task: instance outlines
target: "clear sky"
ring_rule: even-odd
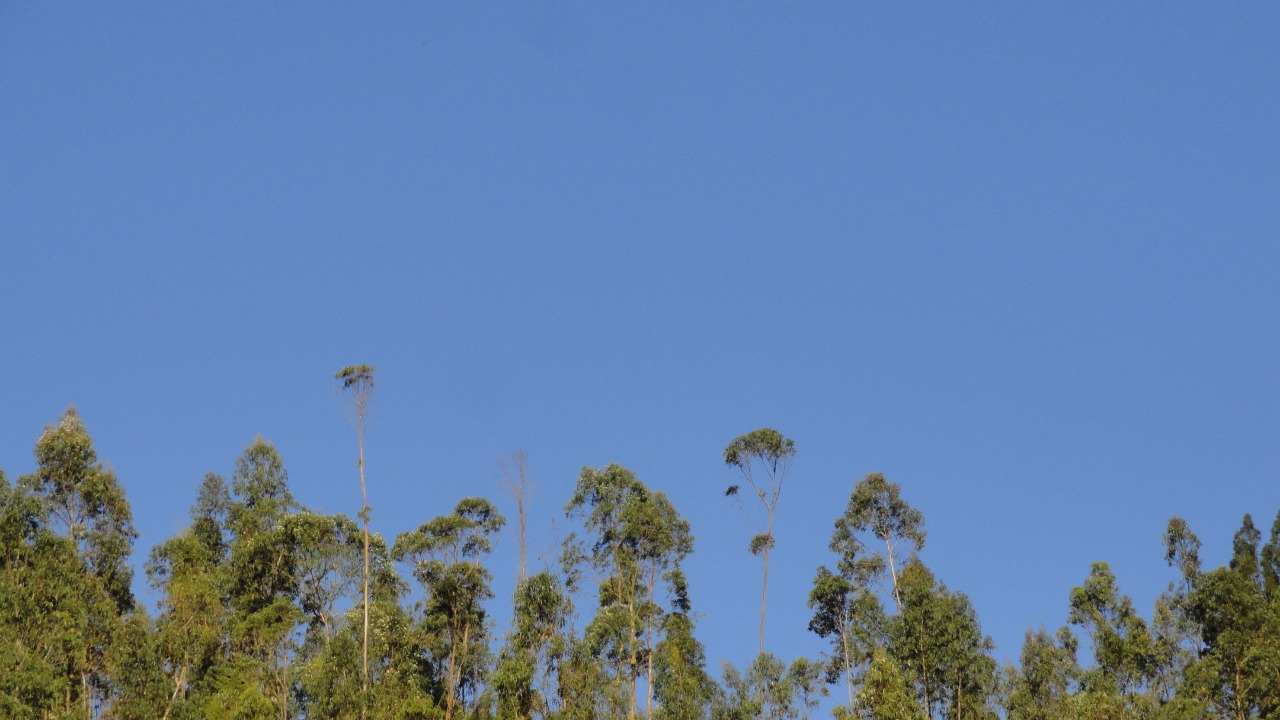
[[[259,433],[280,447],[297,497],[320,511],[358,510],[355,437],[331,375],[346,363],[376,365],[379,385],[366,445],[374,529],[390,536],[450,510],[462,495],[500,496],[495,457],[525,447],[538,488],[531,514],[534,547],[544,552],[569,529],[561,510],[581,467],[620,462],[672,497],[698,537],[688,568],[710,660],[745,661],[755,652],[760,564],[745,551],[752,529],[721,491],[735,479],[720,455],[733,436],[768,425],[794,438],[799,454],[781,497],[768,626],[770,649],[787,658],[824,647],[806,631],[805,596],[855,480],[880,470],[924,513],[930,536],[922,558],[952,588],[969,593],[1002,658],[1016,657],[1026,628],[1064,624],[1068,591],[1105,559],[1145,614],[1169,578],[1159,539],[1171,514],[1186,516],[1213,564],[1223,562],[1244,511],[1266,531],[1280,506],[1280,8],[1276,3],[516,3],[2,3],[0,9],[0,318],[0,464],[11,478],[31,470],[39,430],[73,403],[127,490],[140,532],[135,559],[183,527],[199,480],[210,469],[229,476],[237,455]],[[510,537],[495,556],[501,619],[516,563]]]

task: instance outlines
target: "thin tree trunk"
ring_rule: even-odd
[[[885,539],[888,563],[891,574],[892,582],[893,596],[898,610],[901,610],[902,603],[898,583],[892,545],[887,538]]]
[[[646,717],[652,718],[652,708],[654,692],[653,685],[653,676],[654,672],[653,665],[653,620],[651,617],[646,623],[646,640],[647,662],[646,685],[647,683]],[[648,588],[648,595],[651,602],[653,598],[656,583],[655,570],[650,573]]]
[[[763,552],[763,576],[762,589],[761,612],[759,626],[759,654],[763,655],[765,651],[765,625],[769,563],[773,540],[772,529],[774,521],[774,509],[776,505],[777,495],[775,491],[773,505],[768,506],[768,522],[766,531],[767,543]]]
[[[173,693],[162,717],[162,720],[168,720],[177,698],[181,692],[189,666],[184,664],[180,672],[175,680],[175,689]]]
[[[370,595],[369,591],[370,561],[369,509],[367,498],[363,441],[363,421],[365,410],[363,404],[358,409],[358,421],[357,425],[359,450],[358,465],[360,477],[362,500],[361,516],[363,524],[363,631],[362,654],[362,691],[361,718],[367,717],[369,675],[368,662],[369,638],[369,613]]]
[[[628,715],[629,720],[634,720],[636,716],[637,701],[636,696],[636,652],[635,648],[637,634],[636,629],[634,599],[629,591],[627,604],[628,610],[629,632],[628,643],[629,659],[627,673],[628,677],[630,701]]]
[[[854,704],[853,692],[852,688],[853,684],[852,665],[850,657],[851,648],[848,636],[847,623],[842,623],[840,631],[843,651],[843,657],[845,669],[845,682],[848,695],[848,705],[851,710]]]

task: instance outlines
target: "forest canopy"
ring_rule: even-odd
[[[1265,534],[1245,513],[1226,566],[1202,567],[1199,540],[1182,518],[1168,520],[1164,559],[1177,575],[1146,614],[1138,611],[1105,561],[1092,564],[1077,587],[1063,590],[1069,606],[1062,628],[1028,630],[1017,663],[999,664],[969,597],[948,587],[922,560],[927,524],[906,490],[877,472],[852,483],[843,513],[833,518],[829,548],[815,548],[808,628],[827,648],[816,657],[781,658],[770,652],[766,626],[769,556],[775,542],[774,513],[786,513],[784,480],[797,443],[771,428],[756,429],[730,441],[723,458],[739,480],[724,492],[763,529],[742,548],[761,559],[760,653],[739,663],[709,668],[684,563],[695,550],[695,529],[666,496],[620,465],[583,469],[563,511],[576,530],[563,542],[555,569],[526,573],[523,557],[513,597],[495,598],[489,554],[501,533],[525,533],[525,456],[513,456],[509,484],[519,516],[508,521],[489,498],[468,498],[387,541],[364,499],[353,517],[312,512],[293,497],[284,461],[272,443],[257,437],[236,460],[229,480],[212,472],[194,485],[188,526],[149,551],[140,550],[124,485],[100,460],[81,416],[71,408],[36,438],[34,472],[12,479],[0,472],[0,716],[13,719],[94,718],[194,719],[351,718],[563,720],[808,718],[823,713],[868,720],[1280,718],[1280,513]],[[374,369],[354,365],[337,374],[363,418]],[[495,603],[511,603],[511,623],[498,628],[491,615]],[[149,608],[135,588],[145,581],[158,600]],[[360,485],[365,492],[363,425],[359,425]],[[145,578],[133,574],[144,551]]]

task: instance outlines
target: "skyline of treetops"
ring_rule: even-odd
[[[0,604],[0,716],[16,718],[295,718],[714,719],[839,717],[879,720],[1280,718],[1280,513],[1265,533],[1246,512],[1223,567],[1203,567],[1200,540],[1182,518],[1171,517],[1163,538],[1164,560],[1176,575],[1148,612],[1136,607],[1104,560],[1084,569],[1079,586],[1062,589],[1068,608],[1058,628],[1029,628],[1016,662],[1000,662],[968,595],[947,585],[926,563],[927,523],[906,489],[879,473],[868,473],[822,513],[786,506],[784,481],[798,444],[777,430],[763,427],[731,439],[723,450],[729,504],[739,500],[748,518],[741,550],[762,558],[760,617],[739,619],[743,633],[759,634],[759,654],[712,664],[697,630],[722,593],[751,592],[749,576],[736,587],[707,587],[685,572],[685,561],[697,552],[697,526],[669,498],[620,464],[583,468],[558,520],[571,528],[543,570],[526,569],[526,528],[550,519],[526,517],[527,455],[514,452],[504,465],[516,517],[505,517],[493,500],[470,496],[395,534],[377,527],[366,493],[364,423],[374,385],[374,368],[358,364],[335,375],[355,410],[361,503],[355,515],[314,513],[293,497],[284,459],[271,443],[258,436],[236,460],[229,480],[213,472],[188,489],[190,524],[153,548],[139,548],[125,483],[100,461],[87,426],[72,407],[35,439],[35,472],[11,479],[0,472]],[[815,570],[808,597],[809,631],[824,647],[812,656],[780,657],[767,626],[768,570],[777,513],[802,512],[831,525],[830,544],[807,551]],[[497,537],[517,532],[521,561],[512,597],[497,597],[491,553]],[[511,622],[495,622],[496,607],[509,607]]]

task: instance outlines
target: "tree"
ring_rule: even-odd
[[[283,718],[288,718],[291,686],[290,670],[296,650],[295,629],[304,616],[299,606],[299,549],[288,518],[301,509],[288,489],[288,475],[276,447],[258,436],[238,458],[232,478],[232,497],[226,513],[230,543],[227,572],[227,593],[231,612],[228,663],[221,664],[206,711],[211,715],[266,711]]]
[[[75,634],[58,633],[66,643],[59,650],[65,675],[71,682],[64,686],[64,707],[67,712],[76,703],[86,717],[108,704],[109,685],[106,664],[108,648],[123,625],[124,617],[134,610],[134,598],[130,587],[132,571],[127,561],[137,534],[132,524],[131,511],[115,474],[102,466],[84,424],[75,408],[68,408],[56,424],[46,427],[35,446],[37,470],[18,482],[43,507],[37,517],[67,542],[46,546],[61,568],[61,588],[56,588],[67,629]]]
[[[530,576],[517,586],[512,629],[493,676],[498,696],[499,716],[513,720],[527,720],[537,715],[546,719],[552,711],[553,692],[550,688],[556,666],[567,654],[569,641],[565,631],[573,612],[573,604],[563,584],[552,573],[544,571]]]
[[[888,654],[897,660],[905,676],[915,688],[917,697],[927,716],[947,718],[951,720],[995,718],[988,705],[996,689],[996,666],[989,653],[995,647],[990,638],[983,635],[976,613],[964,593],[950,591],[914,556],[904,567],[900,577],[901,611],[890,623]]]
[[[808,717],[810,710],[817,705],[819,698],[826,694],[819,680],[821,672],[818,666],[805,658],[799,658],[789,666],[771,653],[765,652],[758,656],[743,673],[727,662],[723,666],[725,694],[716,700],[712,709],[712,720],[745,720],[750,717],[765,720],[785,720]]]
[[[1079,674],[1073,647],[1068,643],[1060,643],[1042,628],[1034,632],[1027,631],[1021,653],[1019,666],[1014,672],[1007,707],[1007,720],[1068,720],[1070,716],[1066,708],[1074,676]],[[1064,628],[1059,634],[1070,632]],[[1075,640],[1068,635],[1069,642]]]
[[[527,515],[526,504],[531,487],[528,471],[528,453],[521,448],[511,452],[508,457],[498,457],[498,464],[504,478],[504,484],[516,504],[518,525],[519,557],[517,584],[523,583],[527,574]]]
[[[1199,553],[1201,542],[1182,518],[1175,516],[1169,520],[1164,537],[1166,563],[1178,572],[1179,578],[1169,583],[1164,593],[1157,599],[1151,625],[1154,660],[1152,683],[1156,698],[1162,705],[1171,703],[1190,665],[1196,662],[1203,648],[1199,627],[1192,615],[1191,598],[1202,576]]]
[[[652,683],[658,706],[653,715],[656,720],[694,720],[705,717],[715,697],[716,687],[715,681],[706,671],[705,649],[694,635],[694,625],[686,578],[682,570],[676,568],[669,571],[667,579],[672,593],[672,608],[663,619],[663,638],[653,650],[654,668]]]
[[[651,491],[627,469],[615,463],[603,469],[584,468],[565,513],[584,519],[585,528],[596,536],[591,551],[591,563],[603,576],[600,587],[598,612],[583,637],[594,656],[607,658],[613,663],[615,684],[628,687],[628,717],[635,718],[637,703],[636,681],[643,667],[647,682],[647,709],[651,715],[654,685],[653,653],[656,640],[655,633],[661,623],[661,607],[654,601],[658,582],[669,574],[693,548],[689,527],[663,493]]]
[[[1204,644],[1201,663],[1193,677],[1200,686],[1200,691],[1212,704],[1219,715],[1237,720],[1246,720],[1258,713],[1260,707],[1272,701],[1280,675],[1274,645],[1280,632],[1280,625],[1275,624],[1275,607],[1269,608],[1264,594],[1257,556],[1260,534],[1247,513],[1233,540],[1233,555],[1228,567],[1221,567],[1200,576],[1190,601],[1192,616],[1201,628]]]
[[[342,390],[350,390],[355,405],[358,442],[358,455],[357,466],[359,472],[362,504],[358,515],[362,521],[364,542],[363,595],[363,624],[362,657],[363,692],[368,692],[369,602],[369,582],[370,566],[369,539],[369,523],[372,509],[368,506],[365,472],[364,449],[364,422],[375,384],[374,367],[362,364],[344,367],[334,376],[340,381]]]
[[[492,576],[479,561],[492,550],[490,537],[500,530],[505,521],[489,501],[478,498],[467,498],[460,501],[452,514],[435,518],[414,531],[398,535],[391,553],[395,560],[413,562],[413,574],[427,591],[423,619],[427,628],[441,640],[445,669],[444,720],[452,720],[467,691],[477,686],[482,679],[484,654],[486,647],[486,615],[482,603],[493,597],[489,585]]]
[[[763,532],[757,532],[748,545],[751,553],[762,557],[763,567],[761,610],[759,629],[759,652],[764,653],[765,620],[767,599],[769,560],[775,541],[773,530],[776,511],[782,486],[789,466],[796,454],[793,441],[772,428],[762,428],[735,438],[726,448],[723,454],[726,465],[736,467],[761,504],[766,516]],[[725,492],[726,496],[738,497],[740,485],[731,485]],[[761,528],[757,522],[757,531]]]
[[[844,712],[838,708],[836,715],[837,719],[860,717],[870,720],[926,720],[927,716],[923,713],[912,694],[911,689],[898,665],[880,648],[872,654],[866,678],[857,699],[858,714]]]
[[[83,661],[85,657],[85,603],[82,598],[83,567],[73,542],[48,528],[49,505],[22,483],[12,487],[0,472],[0,606],[6,609],[0,616],[0,716],[24,720],[51,717],[86,717],[87,698],[81,702]]]
[[[917,552],[923,548],[926,536],[923,515],[903,500],[899,486],[886,480],[881,473],[871,473],[857,483],[850,497],[845,513],[837,521],[830,548],[841,557],[840,570],[842,575],[867,583],[880,580],[887,570],[891,579],[889,593],[898,609],[903,605],[899,584],[899,573],[903,560],[901,547],[904,543]],[[884,545],[884,554],[872,550],[862,536],[868,532]]]
[[[832,683],[843,681],[847,696],[846,709],[851,712],[855,709],[855,689],[861,684],[863,667],[869,662],[876,648],[884,648],[886,617],[881,601],[856,578],[834,573],[824,566],[818,568],[809,597],[808,606],[814,613],[808,625],[808,629],[831,643],[826,680]]]
[[[1105,561],[1092,564],[1089,576],[1082,585],[1071,590],[1068,622],[1082,628],[1088,636],[1094,652],[1097,667],[1085,677],[1086,688],[1098,694],[1116,697],[1126,708],[1151,702],[1140,695],[1154,675],[1155,663],[1153,643],[1145,621],[1134,611],[1130,598],[1120,592],[1114,575]]]

